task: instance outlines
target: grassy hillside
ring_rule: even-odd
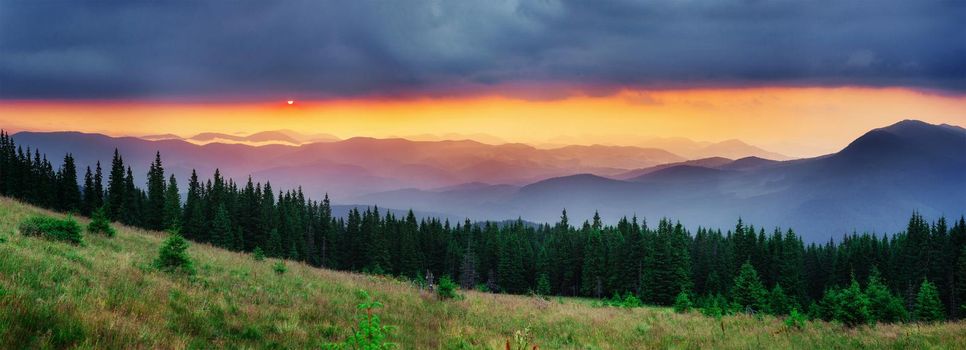
[[[564,298],[547,301],[538,298],[466,292],[464,301],[439,301],[408,283],[390,279],[319,269],[289,262],[285,275],[273,273],[274,258],[256,263],[250,256],[193,243],[190,251],[199,272],[195,278],[179,277],[159,272],[150,265],[165,234],[120,227],[115,238],[85,235],[85,245],[79,247],[20,235],[16,225],[31,213],[61,216],[0,197],[0,348],[311,348],[344,339],[355,322],[356,290],[364,289],[386,305],[379,311],[385,324],[398,327],[393,340],[405,349],[499,348],[516,334],[529,333],[542,349],[745,348],[966,348],[966,323],[887,325],[849,329],[823,322],[809,322],[804,330],[786,330],[781,320],[770,317],[732,316],[718,320],[695,313],[678,315],[665,308],[622,309],[594,307],[590,301]]]

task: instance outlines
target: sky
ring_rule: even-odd
[[[482,132],[509,141],[539,144],[548,142],[632,144],[646,137],[683,137],[710,142],[736,138],[788,155],[809,156],[837,150],[862,132],[908,118],[966,126],[966,14],[966,2],[954,0],[902,1],[683,0],[679,1],[349,1],[32,1],[0,0],[0,127],[16,130],[73,130],[133,135],[175,133],[184,136],[203,131],[246,132],[286,128],[349,137]]]

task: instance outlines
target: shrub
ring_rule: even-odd
[[[792,308],[788,316],[785,320],[785,324],[789,329],[793,329],[804,330],[806,323],[806,316],[798,312],[797,308]]]
[[[261,247],[257,247],[252,251],[252,256],[255,261],[262,261],[266,258],[264,252]]]
[[[98,233],[103,234],[109,237],[115,237],[116,232],[112,226],[111,228],[110,222],[107,218],[103,207],[102,207],[95,210],[92,215],[91,220],[87,227],[87,232],[93,234]]]
[[[448,276],[443,276],[440,280],[437,289],[437,295],[440,300],[442,300],[458,298],[458,294],[456,291],[456,285],[452,279]]]
[[[155,267],[166,272],[178,272],[193,275],[195,272],[192,260],[187,252],[188,247],[188,243],[178,232],[173,231],[163,244],[159,250],[159,254],[155,262]]]
[[[673,306],[674,311],[680,313],[685,313],[691,310],[693,306],[691,301],[687,292],[682,290],[676,297]]]
[[[287,268],[284,262],[282,261],[277,261],[273,266],[273,270],[276,274],[281,275],[287,272]]]
[[[622,302],[622,306],[626,308],[634,308],[643,306],[643,304],[641,300],[636,296],[632,293],[628,292],[625,296]]]
[[[20,232],[26,236],[36,236],[55,241],[61,241],[76,245],[82,244],[81,226],[69,215],[64,219],[59,219],[46,216],[33,216],[26,219],[20,223],[19,228]]]

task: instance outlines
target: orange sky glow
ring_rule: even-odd
[[[0,128],[16,131],[41,131],[72,130],[121,136],[171,133],[187,137],[200,132],[247,133],[279,129],[292,129],[306,134],[327,133],[343,138],[358,136],[383,137],[402,137],[427,134],[487,134],[503,140],[545,146],[560,144],[595,144],[634,145],[652,137],[684,137],[701,141],[718,141],[736,138],[769,150],[799,157],[819,155],[836,151],[869,129],[888,125],[903,119],[919,119],[927,122],[966,125],[966,96],[938,94],[898,88],[751,88],[642,91],[626,90],[607,96],[576,96],[547,100],[526,100],[492,95],[440,98],[364,99],[309,101],[296,99],[291,105],[286,100],[270,103],[178,103],[141,101],[119,102],[73,101],[0,101]]]

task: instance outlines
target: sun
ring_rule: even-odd
[[[293,105],[295,101],[293,100],[287,100],[287,104],[289,105]]]

